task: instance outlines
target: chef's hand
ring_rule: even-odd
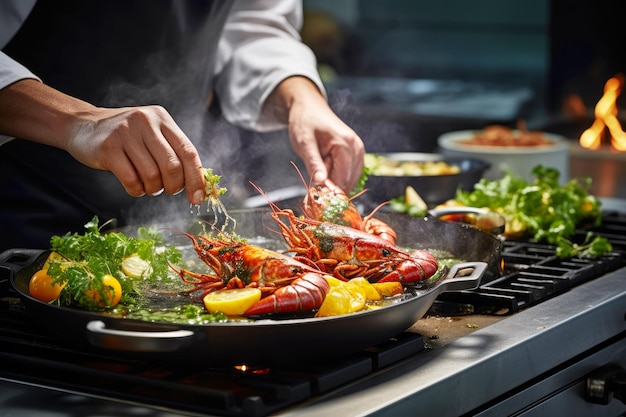
[[[92,168],[112,171],[130,196],[155,195],[163,191],[169,194],[176,194],[184,188],[191,203],[200,204],[204,199],[204,186],[199,155],[193,145],[165,109],[159,106],[120,108],[99,108],[55,90],[36,80],[26,78],[0,90],[0,132],[64,149],[80,162]]]
[[[194,146],[165,109],[159,106],[146,106],[114,109],[98,108],[94,110],[87,121],[81,123],[67,142],[67,151],[77,160],[93,168],[111,171],[118,178],[130,196],[157,195],[164,191],[168,194],[177,194],[185,188],[190,202],[200,204],[205,198],[200,158]]]
[[[282,95],[288,114],[289,137],[294,150],[302,159],[311,178],[312,184],[324,184],[328,178],[345,191],[350,192],[357,184],[364,168],[364,145],[359,136],[334,113],[314,83],[305,77],[290,77],[283,81],[276,90]]]

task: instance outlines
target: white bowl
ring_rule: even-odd
[[[485,172],[484,177],[490,180],[496,180],[502,178],[507,170],[529,181],[534,179],[530,172],[537,164],[557,169],[560,173],[560,180],[562,184],[569,180],[569,146],[567,140],[560,136],[548,133],[543,133],[544,137],[552,144],[536,146],[495,146],[469,145],[458,142],[472,138],[481,131],[473,130],[447,132],[438,138],[438,145],[442,154],[451,157],[457,157],[479,159],[490,163],[491,167]]]

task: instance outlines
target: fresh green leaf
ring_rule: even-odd
[[[356,185],[350,193],[350,196],[353,196],[363,191],[368,178],[371,173],[371,169],[369,167],[365,166],[362,172]]]
[[[524,225],[526,233],[537,241],[544,241],[559,248],[558,253],[561,258],[580,254],[600,256],[610,250],[610,242],[596,243],[583,251],[572,246],[567,239],[574,235],[578,226],[585,224],[596,226],[602,222],[601,204],[598,199],[588,193],[591,183],[590,179],[577,180],[573,179],[563,185],[559,184],[559,171],[553,168],[538,165],[531,170],[535,179],[529,182],[508,172],[501,179],[493,181],[481,178],[472,191],[457,191],[456,200],[467,206],[487,208],[500,212],[509,221]]]
[[[179,263],[182,259],[182,254],[177,248],[164,244],[162,235],[155,229],[139,228],[137,237],[131,237],[119,232],[112,231],[104,234],[100,232],[98,216],[94,216],[85,226],[86,232],[82,234],[76,233],[68,233],[63,236],[53,236],[50,241],[51,249],[61,255],[62,259],[50,262],[49,272],[55,283],[67,283],[58,302],[65,305],[76,303],[88,309],[96,309],[94,301],[85,295],[85,290],[104,292],[103,276],[110,274],[121,282],[123,293],[121,304],[132,304],[134,301],[132,297],[133,289],[132,279],[126,276],[121,268],[123,259],[136,254],[151,265],[151,272],[142,279],[154,281],[172,280],[170,263]]]

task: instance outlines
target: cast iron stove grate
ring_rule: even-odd
[[[584,240],[586,235],[590,231],[605,237],[612,243],[613,251],[598,259],[559,259],[553,246],[541,243],[504,241],[502,257],[504,265],[504,272],[502,276],[484,284],[475,290],[446,293],[439,296],[430,312],[438,313],[445,310],[451,315],[450,311],[457,311],[466,314],[471,313],[501,315],[510,314],[529,307],[566,291],[584,282],[618,269],[626,264],[626,214],[617,212],[604,212],[602,226],[592,229],[578,230],[572,241],[581,244]]]
[[[250,367],[245,371],[233,367],[217,368],[152,360],[138,360],[80,350],[53,338],[31,318],[0,267],[0,379],[50,388],[56,390],[196,415],[264,416],[292,406],[351,382],[424,350],[424,341],[420,334],[406,332],[380,345],[355,354],[318,363],[305,363],[267,369]]]

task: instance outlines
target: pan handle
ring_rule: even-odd
[[[178,350],[191,340],[195,332],[188,330],[180,330],[156,332],[156,331],[143,332],[112,329],[107,328],[105,323],[100,320],[95,320],[87,323],[87,330],[88,340],[95,346],[107,349],[141,352],[170,352]]]
[[[440,287],[441,292],[455,291],[475,289],[479,286],[480,281],[488,266],[488,264],[484,262],[466,262],[456,264],[451,267],[447,277],[442,283]]]
[[[48,251],[37,249],[9,249],[0,253],[0,279],[4,279],[5,271],[7,276],[11,276],[21,269],[32,264],[44,253],[48,252]]]

